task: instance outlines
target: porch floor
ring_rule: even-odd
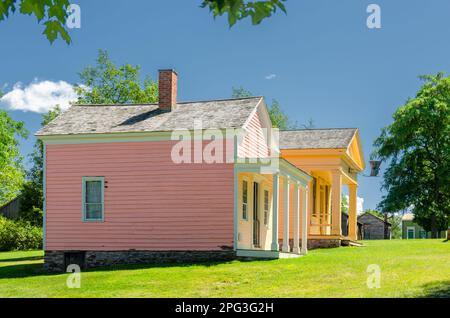
[[[248,250],[238,249],[236,252],[237,257],[259,258],[270,259],[280,259],[293,258],[297,258],[302,256],[304,256],[300,254],[281,252],[283,251],[278,251],[256,250]]]

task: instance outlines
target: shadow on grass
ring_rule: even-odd
[[[123,270],[131,270],[150,269],[159,268],[182,267],[200,266],[201,267],[211,267],[224,264],[229,264],[237,260],[230,260],[228,261],[193,262],[185,263],[177,262],[132,264],[112,265],[93,268],[82,271],[85,272],[103,272]],[[4,266],[0,266],[0,280],[12,278],[21,278],[41,276],[51,276],[63,274],[62,272],[47,272],[44,268],[42,263],[35,264],[16,264]],[[33,257],[15,258],[6,260],[2,260],[2,262],[26,261],[32,261],[42,259],[44,258],[41,256],[37,256]],[[248,260],[242,259],[237,262],[253,262],[253,260]],[[264,260],[258,260],[259,262]]]
[[[105,271],[128,270],[153,269],[156,268],[187,267],[191,267],[193,266],[200,267],[212,267],[220,265],[230,264],[234,262],[249,263],[257,261],[257,262],[266,261],[273,261],[270,259],[260,259],[256,260],[246,259],[237,259],[235,260],[212,261],[198,262],[171,262],[151,263],[133,264],[129,264],[111,265],[93,268],[86,270],[88,272],[101,272]]]
[[[28,256],[30,257],[12,258],[4,259],[0,259],[0,263],[11,262],[29,261],[42,260],[43,260],[43,256]]]
[[[42,262],[37,264],[20,264],[4,266],[0,266],[0,280],[4,279],[15,278],[20,278],[40,276],[47,275],[54,275],[56,274],[49,273],[44,270]]]
[[[423,297],[426,298],[450,298],[450,281],[442,281],[440,282],[431,283],[421,286],[423,287],[425,291]]]

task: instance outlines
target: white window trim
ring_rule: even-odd
[[[409,239],[409,237],[408,233],[410,229],[412,229],[414,234],[414,239],[416,238],[415,231],[415,227],[407,227],[406,238],[407,239]]]
[[[241,206],[240,210],[241,210],[240,216],[243,221],[248,221],[249,219],[249,185],[250,183],[248,178],[247,177],[243,177],[241,181]],[[243,205],[244,207],[243,196],[244,190],[243,185],[244,181],[247,182],[247,202],[245,203],[247,208],[246,218],[243,217]]]
[[[105,206],[104,197],[104,190],[105,184],[104,177],[82,177],[82,221],[85,222],[104,222],[104,204]],[[87,181],[101,181],[101,189],[102,205],[101,218],[99,219],[87,219],[86,216],[86,186],[85,186]]]

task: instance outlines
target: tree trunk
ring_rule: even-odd
[[[436,217],[433,213],[431,216],[431,236],[433,239],[438,238],[438,234],[436,222]]]
[[[388,213],[384,213],[384,239],[389,239],[388,226],[387,221],[388,223]]]

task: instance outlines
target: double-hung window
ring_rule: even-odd
[[[104,217],[104,177],[83,177],[82,183],[83,207],[83,221],[103,221]]]
[[[248,218],[248,182],[245,180],[243,180],[242,185],[242,219],[247,220]]]

